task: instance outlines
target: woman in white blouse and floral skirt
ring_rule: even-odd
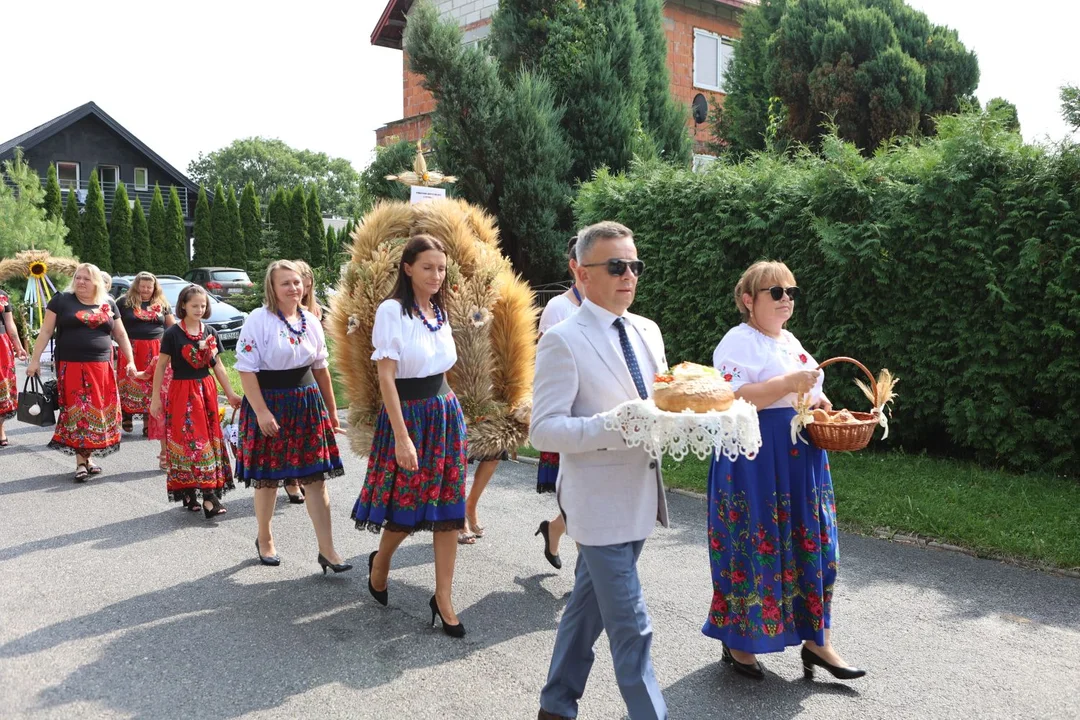
[[[255,511],[259,527],[256,545],[261,563],[274,566],[280,564],[271,530],[278,486],[300,483],[305,489],[306,505],[318,538],[318,562],[324,574],[329,567],[336,573],[351,569],[333,547],[329,496],[323,480],[344,474],[334,434],[341,431],[328,365],[328,353],[321,323],[299,305],[304,292],[300,271],[293,262],[279,259],[268,267],[265,279],[264,307],[255,310],[246,320],[238,338],[236,367],[245,393],[241,414],[235,477],[255,489]]]
[[[364,484],[352,514],[357,526],[382,533],[379,549],[369,555],[369,591],[380,604],[388,604],[387,581],[393,554],[405,537],[418,530],[433,530],[436,590],[429,603],[433,624],[439,615],[445,633],[456,638],[466,634],[452,607],[451,592],[457,544],[457,532],[465,525],[466,427],[460,404],[444,378],[458,359],[442,295],[448,259],[442,242],[428,235],[414,235],[404,248],[394,292],[377,309],[372,339],[383,403],[376,425]]]

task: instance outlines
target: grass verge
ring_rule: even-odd
[[[913,534],[970,550],[981,556],[1020,560],[1063,569],[1080,569],[1080,481],[1037,472],[1021,475],[984,468],[971,463],[897,453],[863,453],[832,453],[830,458],[840,526],[846,531],[867,534],[883,530],[892,533]],[[706,493],[709,463],[692,457],[678,463],[665,457],[663,465],[666,486]],[[519,454],[531,457],[539,456],[532,447],[519,448]]]

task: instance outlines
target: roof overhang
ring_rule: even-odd
[[[399,49],[403,48],[403,36],[407,14],[413,4],[413,0],[389,0],[379,19],[377,24],[371,35],[371,41],[373,45]]]

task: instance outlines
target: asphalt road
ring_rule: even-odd
[[[279,502],[274,528],[283,565],[267,569],[256,562],[251,491],[240,489],[226,498],[230,513],[213,522],[166,502],[164,476],[156,468],[156,445],[137,436],[102,463],[107,473],[83,486],[71,483],[74,460],[46,448],[49,432],[10,421],[11,446],[0,451],[0,718],[452,718],[456,720],[534,718],[560,612],[572,587],[574,548],[563,544],[564,571],[554,572],[543,559],[535,526],[554,512],[553,498],[534,493],[534,465],[503,463],[480,508],[488,536],[459,552],[454,601],[469,635],[456,641],[429,627],[427,602],[434,585],[430,535],[419,535],[403,544],[391,576],[389,608],[376,605],[366,591],[366,556],[378,543],[375,535],[354,530],[347,516],[361,484],[363,461],[346,451],[347,476],[331,481],[337,547],[357,568],[340,576],[319,575],[314,535],[304,508]],[[720,645],[699,632],[711,597],[702,500],[671,494],[672,528],[654,533],[639,564],[655,630],[653,658],[673,718],[889,718],[1075,718],[1080,716],[1080,582],[970,557],[845,535],[833,623],[837,648],[853,663],[869,669],[868,678],[847,684],[804,680],[796,651],[764,657],[769,677],[759,684],[734,675],[719,663]],[[625,717],[603,637],[579,717],[604,719]]]

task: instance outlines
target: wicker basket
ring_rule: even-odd
[[[827,451],[856,451],[866,448],[881,420],[876,411],[867,413],[849,411],[858,422],[840,423],[809,423],[805,428],[813,445]],[[856,365],[870,380],[871,391],[877,397],[877,384],[875,378],[865,366],[857,360],[847,357],[835,357],[821,363],[817,369],[823,369],[829,365],[841,362],[846,362]]]

